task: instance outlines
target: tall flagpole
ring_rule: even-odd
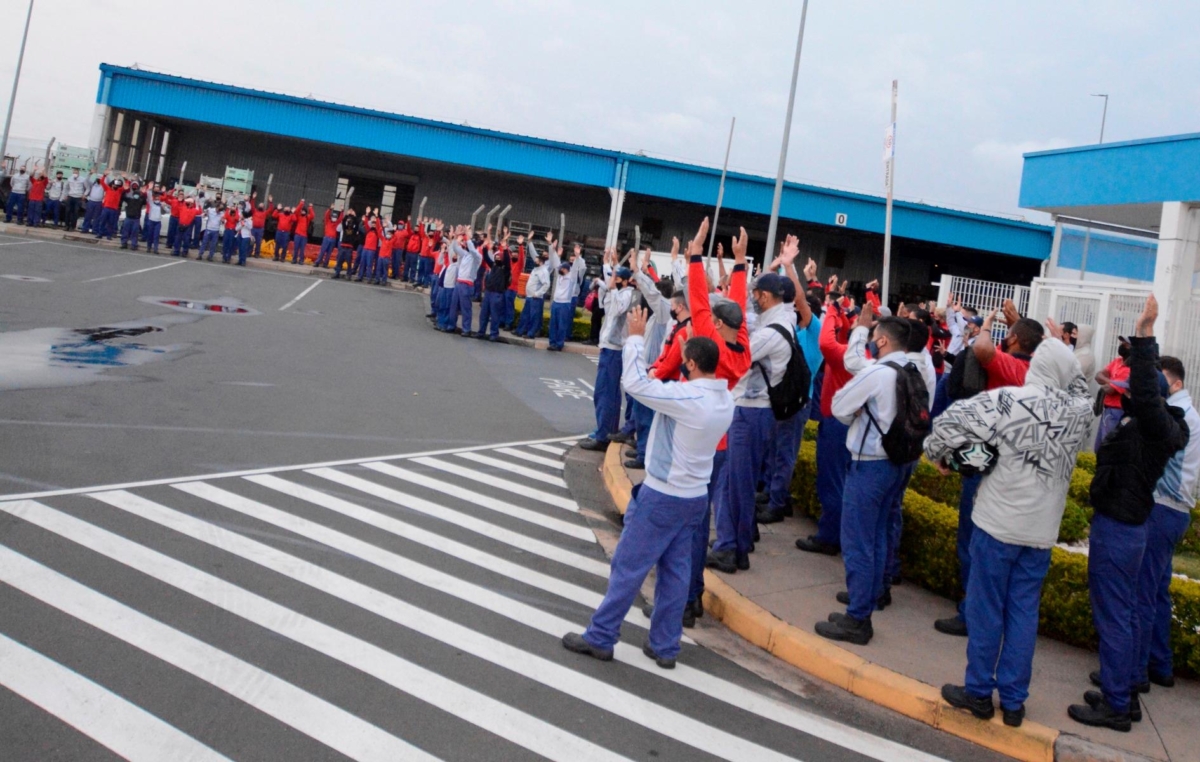
[[[802,49],[808,4],[808,0],[804,0],[803,4],[795,56],[779,162],[774,193],[765,251],[765,258],[768,263],[773,255],[777,231],[784,177],[798,75]]]
[[[887,187],[883,260],[883,270],[881,282],[881,297],[883,305],[887,305],[889,297],[890,265],[891,255],[893,211],[893,194],[895,171],[895,146],[897,111],[897,102],[898,80],[893,80],[891,94],[891,119],[885,141],[886,183]]]
[[[711,258],[715,241],[717,236],[717,225],[722,205],[732,140],[736,123],[736,115],[731,120],[731,124],[720,182],[716,206],[714,214],[705,265],[706,269],[711,265]]]
[[[3,176],[3,158],[6,152],[12,116],[19,83],[28,33],[35,0],[30,0],[21,44],[18,59],[15,75],[2,137],[0,137],[0,176]]]

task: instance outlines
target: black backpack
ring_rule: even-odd
[[[776,324],[770,324],[766,326],[773,329],[786,339],[790,350],[790,358],[780,383],[774,386],[770,385],[769,376],[761,364],[757,364],[767,386],[772,411],[776,420],[789,420],[808,404],[812,378],[811,372],[791,330],[787,327]]]
[[[884,432],[870,411],[869,405],[863,408],[872,424],[882,434],[882,445],[891,463],[902,465],[913,463],[922,456],[924,442],[931,430],[928,388],[914,363],[909,362],[902,366],[894,366],[896,371],[896,415],[888,430]]]
[[[955,358],[948,378],[946,391],[949,398],[955,401],[970,398],[987,389],[988,380],[987,371],[983,368],[971,347],[967,346]]]

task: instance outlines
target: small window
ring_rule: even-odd
[[[845,268],[846,254],[846,249],[834,247],[827,247],[825,257],[825,261],[824,266],[829,268],[840,269]]]

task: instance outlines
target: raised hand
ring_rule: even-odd
[[[672,238],[671,256],[672,262],[678,257],[680,249],[680,242],[677,236]]]
[[[799,248],[798,237],[794,235],[788,235],[785,239],[780,257],[780,262],[785,266],[791,265],[799,254]]]
[[[702,221],[694,238],[688,245],[687,254],[689,257],[702,255],[704,250],[704,243],[707,238],[710,226],[709,218],[706,216]]]
[[[874,313],[874,306],[868,301],[863,307],[856,321],[856,326],[870,328],[876,324]]]
[[[1051,318],[1047,318],[1045,322],[1046,322],[1047,329],[1052,337],[1061,341],[1063,337],[1063,332],[1062,327]]]
[[[1003,301],[1002,310],[1005,323],[1010,327],[1014,325],[1021,317],[1014,303],[1010,298]]]
[[[1156,297],[1151,293],[1147,300],[1143,311],[1136,322],[1135,335],[1139,337],[1152,337],[1155,323],[1158,315],[1159,309],[1158,303]]]
[[[738,236],[732,239],[731,247],[733,251],[735,264],[745,264],[748,244],[748,236],[744,227],[740,227]]]
[[[643,336],[645,332],[647,317],[647,311],[642,306],[634,306],[627,314],[626,324],[628,329],[628,336]]]

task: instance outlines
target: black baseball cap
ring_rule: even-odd
[[[769,293],[779,297],[784,297],[785,282],[791,285],[789,281],[776,273],[769,272],[760,275],[753,285],[753,290]]]
[[[734,329],[739,329],[743,323],[743,312],[740,306],[731,300],[723,299],[712,308],[712,312],[714,317],[721,320],[724,324]]]

